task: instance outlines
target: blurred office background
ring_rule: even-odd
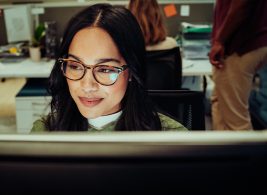
[[[87,6],[92,4],[101,2],[110,3],[119,6],[127,6],[128,2],[127,0],[119,0],[121,1],[113,0],[104,1],[78,0],[70,0],[66,1],[62,0],[57,1],[53,0],[13,0],[9,1],[5,0],[0,0],[0,46],[5,46],[10,44],[8,41],[8,32],[5,20],[4,10],[20,6],[28,6],[31,11],[30,15],[32,24],[32,33],[39,24],[48,23],[53,23],[53,27],[55,31],[54,35],[56,40],[57,46],[60,42],[63,32],[68,21],[73,15],[83,9]],[[183,23],[211,25],[213,12],[214,0],[158,0],[161,6],[165,24],[166,24],[168,35],[175,38],[179,44],[181,42],[181,36],[183,29]],[[1,81],[0,86],[0,109],[1,107],[0,116],[0,129],[5,129],[8,131],[12,130],[16,131],[16,112],[15,97],[26,82],[28,78],[21,78],[17,77],[11,78],[10,77],[6,78],[0,77]],[[210,122],[209,105],[206,105],[206,129],[211,129]],[[192,76],[189,80],[189,83],[196,80]],[[166,6],[170,5],[172,6],[166,10]],[[210,90],[207,90],[208,94],[209,95]],[[202,83],[202,79],[198,82]],[[46,57],[45,54],[41,57]]]
[[[34,7],[40,7],[44,8],[44,13],[39,15],[39,22],[55,21],[57,25],[57,37],[59,40],[63,33],[65,25],[66,25],[68,20],[76,13],[82,9],[87,5],[99,2],[103,2],[108,3],[125,6],[128,4],[128,0],[111,0],[105,1],[97,0],[93,1],[89,0],[85,1],[80,0],[66,0],[68,1],[60,0],[57,1],[53,0],[41,0],[43,1],[35,0],[0,0],[0,9],[7,7],[9,7],[10,3],[14,5],[19,5],[27,3]],[[163,10],[164,6],[170,4],[174,4],[177,10],[177,14],[170,17],[166,17],[163,13],[166,26],[168,31],[168,35],[174,37],[181,32],[181,22],[198,23],[203,23],[210,24],[212,21],[212,15],[214,3],[213,4],[214,0],[171,0],[158,0]],[[7,44],[7,34],[5,26],[4,17],[1,13],[0,22],[0,30],[1,34],[0,39],[0,45]],[[189,5],[189,16],[181,16],[179,13],[183,5]]]

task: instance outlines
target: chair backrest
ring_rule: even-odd
[[[181,87],[182,69],[182,65],[180,51],[179,47],[174,47],[176,48],[165,50],[161,50],[147,51],[146,56],[146,83],[147,89],[165,90],[165,89],[169,90],[180,89]]]
[[[200,91],[180,90],[148,90],[148,94],[153,102],[154,102],[159,112],[166,114],[171,117],[183,124],[187,129],[192,130],[205,130],[205,120],[204,93]]]

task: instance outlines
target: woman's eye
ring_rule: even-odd
[[[109,69],[100,69],[99,72],[105,73],[109,73],[113,71]]]
[[[113,68],[103,67],[102,67],[98,69],[98,72],[105,73],[117,73],[117,70]]]
[[[80,65],[74,64],[68,64],[68,67],[73,70],[82,70],[82,67]]]

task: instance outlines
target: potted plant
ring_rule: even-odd
[[[34,34],[31,45],[29,49],[30,57],[34,62],[40,61],[41,57],[41,51],[42,43],[41,45],[42,40],[45,36],[45,27],[43,23],[40,23],[36,28],[34,32]]]

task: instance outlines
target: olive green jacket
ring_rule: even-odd
[[[171,118],[160,113],[159,112],[159,117],[161,122],[162,130],[170,130],[181,131],[185,131],[187,130],[183,125]],[[39,119],[33,123],[33,128],[32,126],[31,132],[39,132],[48,131],[46,128],[44,123],[43,120]],[[104,126],[103,129],[99,130],[90,126],[89,127],[88,131],[114,131],[117,120],[112,122]]]

